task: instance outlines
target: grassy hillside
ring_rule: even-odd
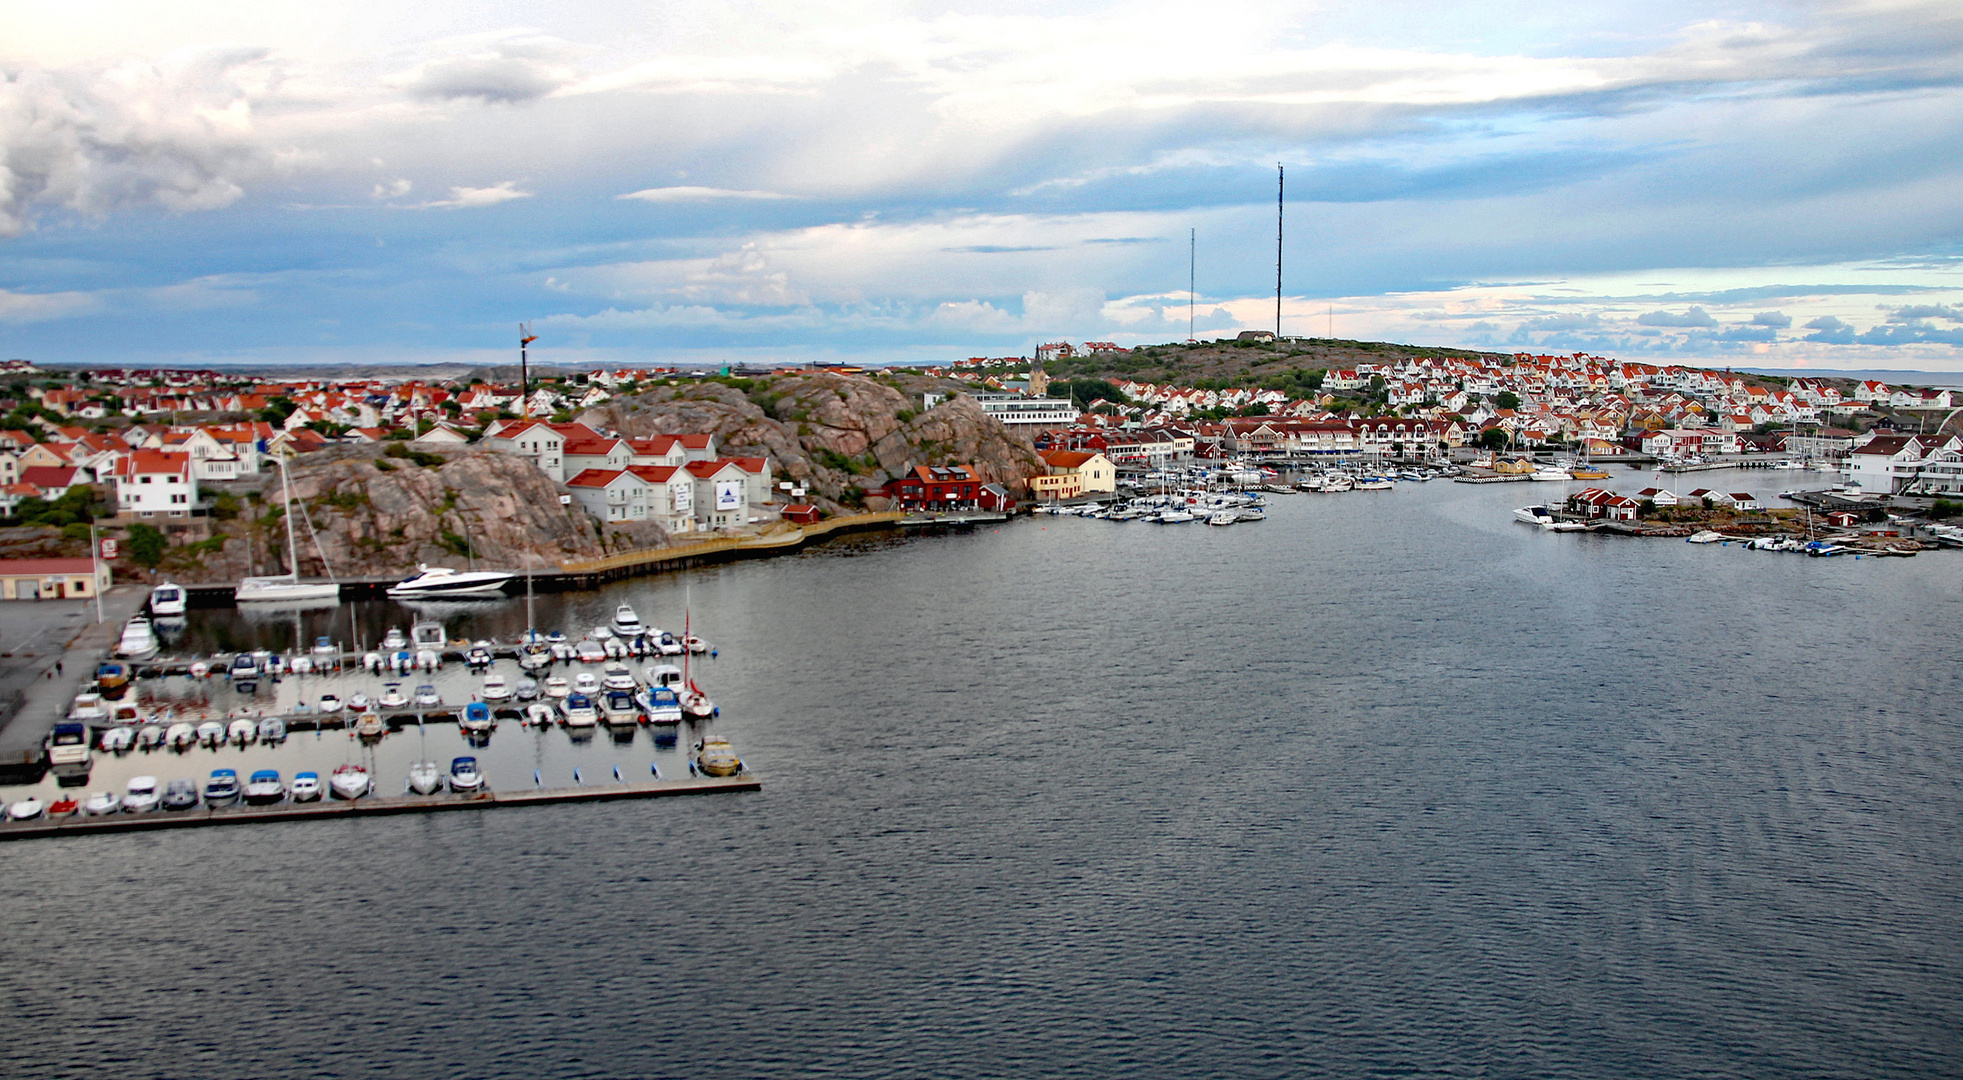
[[[1070,358],[1048,363],[1045,368],[1053,378],[1133,379],[1142,381],[1221,388],[1256,385],[1292,392],[1319,384],[1319,372],[1332,368],[1351,368],[1362,363],[1387,363],[1406,358],[1447,356],[1502,358],[1505,354],[1482,353],[1468,350],[1334,339],[1307,339],[1272,343],[1221,341],[1143,346],[1112,356]]]

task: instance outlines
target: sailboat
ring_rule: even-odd
[[[297,572],[297,547],[294,530],[291,494],[285,458],[281,457],[279,463],[282,481],[282,496],[288,544],[286,549],[290,572],[285,575],[244,578],[236,588],[235,599],[239,602],[302,602],[339,601],[340,586],[330,578],[328,582],[301,582]]]
[[[719,710],[712,700],[696,685],[688,673],[691,650],[683,653],[683,681],[685,689],[680,696],[681,711],[692,721],[705,721],[717,715]],[[684,640],[692,639],[692,605],[685,600]]]

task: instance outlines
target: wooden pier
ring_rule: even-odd
[[[324,797],[318,802],[216,808],[202,807],[181,811],[158,809],[136,814],[124,813],[0,823],[0,841],[86,834],[340,818],[487,809],[502,807],[653,798],[761,790],[761,780],[746,772],[733,777],[698,777],[507,792],[490,791],[468,794],[442,793],[425,796],[365,797],[351,801]]]

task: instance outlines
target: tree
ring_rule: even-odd
[[[1494,397],[1494,404],[1496,408],[1506,410],[1517,410],[1521,403],[1519,397],[1510,391],[1502,391]]]
[[[167,548],[167,542],[163,533],[152,525],[137,523],[130,526],[127,538],[127,545],[131,558],[140,565],[154,569],[160,562]]]
[[[1128,404],[1129,400],[1116,386],[1105,380],[1090,378],[1073,379],[1066,384],[1071,398],[1080,408],[1087,408],[1091,402],[1102,399],[1118,405]]]
[[[1478,445],[1486,449],[1497,451],[1509,447],[1511,440],[1509,433],[1504,428],[1494,427],[1486,430],[1479,436]]]

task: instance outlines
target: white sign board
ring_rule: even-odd
[[[723,511],[741,509],[743,481],[716,481],[716,510]]]
[[[677,513],[689,513],[692,509],[692,495],[691,484],[681,483],[671,486],[673,510]]]

